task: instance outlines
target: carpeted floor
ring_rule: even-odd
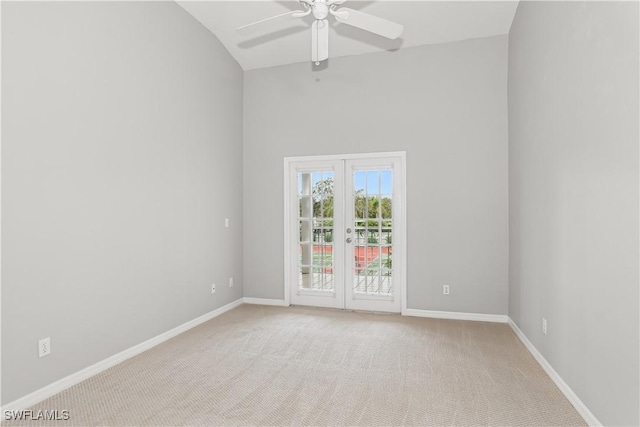
[[[53,422],[33,421],[31,425],[83,426],[256,425],[278,426],[283,425],[412,425],[421,426],[482,425],[573,426],[585,423],[519,341],[507,325],[489,323],[404,317],[400,316],[296,307],[285,308],[243,305],[46,400],[32,409],[69,410],[70,420]],[[23,426],[29,423],[3,422],[7,426]]]

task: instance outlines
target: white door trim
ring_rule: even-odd
[[[2,318],[1,314],[1,310],[2,302],[1,304],[2,286],[2,282],[1,278],[2,276],[1,272],[2,268],[2,255],[1,240],[0,243],[0,318]],[[1,332],[0,334],[0,405],[2,401],[1,384],[2,384],[1,365],[2,367],[1,358],[2,351],[1,338]],[[0,34],[1,34],[2,10],[2,3],[0,0]],[[1,223],[2,225],[1,216],[2,208],[0,203],[0,236],[1,234]],[[0,139],[0,161],[1,159],[2,145],[1,136]],[[0,106],[0,120],[1,122],[2,112]],[[0,61],[0,70],[2,69],[1,64],[1,58]],[[0,192],[0,202],[2,199],[0,190]],[[2,81],[0,71],[0,82]],[[0,322],[0,332],[1,330],[1,319]],[[1,44],[1,35],[0,36],[0,46]],[[0,177],[1,175],[1,167],[0,168]],[[0,95],[1,93],[1,87],[0,89]],[[0,183],[0,189],[1,187],[1,181]],[[1,165],[1,160],[0,164]]]
[[[406,162],[406,151],[397,151],[395,152],[383,152],[363,153],[328,155],[298,156],[286,157],[284,158],[285,166],[286,168],[290,162],[305,161],[313,161],[336,160],[345,160],[368,159],[373,159],[391,157],[401,157],[404,166]]]
[[[394,157],[399,157],[402,171],[398,176],[401,186],[401,226],[400,230],[403,236],[401,247],[403,255],[399,266],[402,279],[399,289],[401,301],[401,314],[406,315],[407,307],[407,236],[406,228],[407,226],[406,215],[406,151],[397,151],[395,152],[357,153],[351,154],[329,155],[299,156],[285,157],[283,163],[284,199],[283,203],[284,253],[284,280],[283,287],[284,305],[288,307],[291,303],[291,282],[292,278],[290,272],[292,268],[291,261],[291,229],[290,225],[291,215],[289,202],[291,187],[289,176],[291,164],[295,162],[306,161],[342,160],[371,159]]]
[[[284,157],[284,170],[283,179],[284,183],[283,212],[284,248],[284,268],[283,272],[284,306],[290,306],[290,286],[291,276],[290,278],[291,264],[290,255],[291,251],[290,236],[291,236],[290,227],[291,216],[289,207],[290,203],[291,186],[290,181],[290,165],[295,159]]]

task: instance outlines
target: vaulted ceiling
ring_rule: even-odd
[[[400,39],[390,40],[347,25],[338,23],[330,16],[329,54],[330,58],[470,39],[508,34],[517,6],[517,1],[407,1],[385,0],[371,1],[349,0],[344,6],[378,16],[404,25],[404,31]],[[293,10],[303,9],[297,1],[237,1],[177,1],[182,7],[216,35],[230,53],[245,70],[309,61],[311,57],[311,29],[312,17],[279,19],[250,34],[240,34],[234,29],[249,23]]]

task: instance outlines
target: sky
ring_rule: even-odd
[[[355,171],[354,173],[354,179],[355,191],[359,190],[363,190],[363,192],[371,195],[378,194],[380,189],[380,194],[384,196],[392,196],[392,170],[370,171]]]

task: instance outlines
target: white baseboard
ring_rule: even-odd
[[[575,408],[589,426],[602,426],[602,424],[566,383],[549,363],[518,327],[512,319],[508,317],[508,323],[511,328],[519,339],[555,384],[569,401]]]
[[[500,323],[507,323],[508,315],[473,313],[439,311],[416,309],[405,309],[401,314],[407,316],[433,318],[459,320],[478,321]]]
[[[272,306],[290,306],[284,300],[272,299],[254,298],[245,297],[243,300],[245,304],[265,305]]]
[[[239,306],[243,303],[243,298],[239,299],[185,323],[121,352],[59,380],[40,389],[5,405],[1,408],[3,415],[5,410],[20,410],[28,408],[44,400],[101,372],[164,342],[190,329],[216,317],[230,310]]]

